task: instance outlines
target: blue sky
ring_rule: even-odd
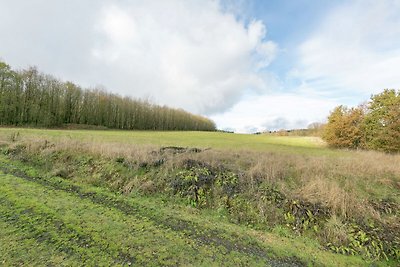
[[[305,36],[310,33],[329,10],[333,7],[341,2],[336,0],[331,1],[299,0],[295,1],[286,0],[258,1],[252,0],[243,5],[248,6],[246,16],[248,20],[259,19],[265,23],[268,33],[268,38],[278,43],[284,51],[281,54],[282,60],[275,61],[270,65],[273,69],[283,75],[290,67],[289,63],[298,43],[304,41]]]
[[[341,104],[356,105],[368,100],[371,94],[377,93],[384,88],[400,88],[400,72],[395,69],[395,63],[400,63],[399,56],[400,42],[399,34],[400,21],[397,15],[400,11],[399,1],[254,1],[226,1],[225,5],[232,6],[239,19],[247,21],[260,19],[267,27],[267,37],[279,46],[275,59],[265,69],[266,74],[273,74],[278,84],[269,92],[263,95],[250,97],[249,101],[240,103],[225,115],[215,117],[222,124],[229,125],[234,114],[241,114],[242,118],[239,128],[244,132],[267,129],[306,127],[310,120],[323,121],[333,106]],[[264,107],[269,110],[270,118],[261,123]],[[257,127],[246,122],[256,121],[255,117],[259,117]],[[293,110],[287,111],[278,108],[284,106]]]
[[[167,0],[86,0],[56,1],[50,0],[12,1],[0,0],[1,15],[0,20],[0,58],[17,68],[23,68],[34,65],[43,71],[64,80],[71,80],[85,87],[104,87],[117,94],[147,99],[156,103],[168,105],[211,117],[221,129],[229,129],[239,132],[248,132],[283,129],[302,128],[313,122],[324,121],[332,108],[340,104],[355,105],[367,100],[373,94],[385,88],[400,88],[400,15],[400,0],[350,0],[346,1],[266,0]]]

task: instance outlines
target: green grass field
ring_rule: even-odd
[[[5,138],[14,133],[20,133],[21,136],[28,137],[44,137],[54,140],[66,138],[82,141],[88,141],[98,143],[141,144],[160,146],[174,146],[191,147],[242,150],[269,151],[277,151],[295,153],[333,154],[337,152],[327,149],[323,141],[316,137],[295,137],[297,136],[286,137],[262,135],[235,134],[216,132],[181,132],[139,131],[101,130],[54,130],[18,128],[0,128],[0,134]]]
[[[0,233],[0,265],[7,266],[269,266],[366,266],[373,264],[380,266],[395,266],[399,263],[394,259],[367,257],[360,246],[361,254],[353,256],[334,253],[316,237],[330,235],[340,224],[314,233],[315,226],[306,229],[302,220],[301,231],[293,230],[299,225],[289,221],[289,215],[296,219],[297,213],[287,215],[287,208],[296,198],[296,211],[314,199],[300,194],[297,190],[312,190],[303,186],[323,180],[322,187],[333,188],[339,199],[341,191],[336,187],[336,177],[352,174],[355,182],[338,180],[337,184],[349,188],[363,183],[361,189],[352,193],[376,199],[387,198],[394,199],[393,213],[381,214],[383,222],[397,219],[398,190],[392,186],[399,181],[396,156],[375,155],[388,168],[384,171],[372,164],[371,154],[331,150],[316,138],[302,137],[282,137],[199,132],[139,132],[117,131],[55,130],[0,128]],[[229,167],[230,171],[221,174],[242,173],[235,181],[241,189],[232,196],[230,207],[221,206],[227,198],[222,191],[225,187],[216,180],[211,191],[204,186],[205,201],[195,205],[188,204],[187,199],[171,192],[170,186],[188,160],[204,162],[205,166],[225,166],[221,170]],[[273,189],[294,197],[284,201],[267,199],[261,203],[262,196],[250,181],[265,172],[274,174],[275,182],[266,174],[260,188],[273,183]],[[155,148],[173,146],[208,149],[199,153],[185,152],[156,152]],[[364,211],[357,204],[357,197],[344,208]],[[312,173],[327,176],[326,180],[317,179],[305,180]],[[381,172],[386,185],[372,178]],[[320,226],[320,222],[310,218],[307,224]],[[150,165],[161,158],[163,165]],[[334,165],[338,174],[332,174]],[[216,167],[206,167],[216,172]],[[365,170],[365,163],[372,169]],[[316,204],[321,201],[314,196]],[[321,217],[321,221],[331,219]],[[343,219],[344,226],[349,224]]]

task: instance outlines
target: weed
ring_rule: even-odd
[[[399,230],[398,225],[399,203],[398,186],[400,182],[399,156],[372,152],[332,151],[322,147],[309,147],[298,145],[279,145],[287,136],[275,142],[272,137],[268,137],[268,144],[259,145],[268,151],[262,152],[250,147],[246,150],[225,148],[244,137],[227,137],[226,143],[213,146],[213,149],[189,149],[188,144],[203,147],[211,146],[197,140],[193,143],[186,137],[175,143],[174,138],[165,132],[164,149],[156,146],[131,144],[125,140],[120,143],[114,141],[123,133],[110,131],[104,132],[102,136],[95,132],[96,139],[89,140],[77,135],[86,133],[80,131],[69,133],[75,138],[63,139],[57,131],[43,137],[32,137],[35,131],[23,132],[24,138],[13,142],[4,138],[8,144],[1,149],[8,157],[42,168],[54,175],[89,184],[110,188],[117,192],[151,195],[164,194],[178,196],[191,206],[203,210],[215,208],[221,217],[259,229],[286,229],[297,236],[311,236],[333,251],[344,254],[356,254],[372,259],[399,259]],[[139,132],[133,134],[143,142],[155,140]],[[205,135],[194,133],[184,133],[193,138]],[[207,133],[210,139],[217,137],[211,133]],[[256,140],[261,142],[263,136],[257,136]],[[249,137],[249,142],[255,137]]]
[[[19,140],[20,138],[20,133],[18,132],[12,132],[10,135],[9,139],[11,142],[15,142]]]

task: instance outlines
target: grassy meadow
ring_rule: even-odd
[[[77,266],[82,265],[115,266],[174,266],[178,265],[209,266],[362,266],[398,266],[400,258],[400,227],[399,223],[400,191],[400,156],[375,152],[340,150],[332,150],[316,137],[275,136],[234,134],[215,132],[166,132],[87,130],[52,130],[20,128],[0,128],[0,227],[0,264],[7,266],[24,265],[44,266],[49,265]]]
[[[317,137],[278,136],[260,135],[234,134],[219,132],[203,132],[189,131],[185,132],[173,131],[133,131],[111,130],[55,130],[28,128],[0,128],[0,134],[5,138],[17,133],[21,134],[25,138],[38,138],[42,137],[51,140],[57,140],[68,139],[85,142],[104,144],[117,143],[117,144],[138,145],[171,146],[194,147],[203,148],[243,150],[264,151],[274,151],[295,153],[328,154],[336,153],[336,151],[327,149],[323,141]]]

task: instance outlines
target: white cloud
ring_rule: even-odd
[[[198,0],[186,1],[178,0],[160,1],[134,0],[130,1],[90,0],[82,1],[24,0],[0,1],[0,33],[0,57],[16,68],[36,65],[42,70],[63,79],[75,81],[84,86],[104,85],[107,89],[120,94],[148,98],[156,102],[186,109],[192,112],[212,115],[220,128],[234,128],[239,131],[305,127],[310,122],[324,120],[332,108],[338,104],[356,104],[367,99],[369,95],[388,87],[400,88],[400,76],[398,70],[400,60],[400,0],[373,0],[346,2],[330,11],[318,24],[313,32],[298,46],[296,63],[292,64],[290,56],[276,58],[278,54],[292,55],[292,51],[282,49],[274,42],[268,39],[267,26],[262,22],[245,16],[243,10],[249,2],[233,0]],[[273,72],[270,65],[274,60],[289,60],[278,64],[277,72]],[[292,71],[280,74],[279,66],[293,65]],[[341,96],[350,99],[354,103],[345,102]]]
[[[151,1],[136,1],[134,5],[104,5],[96,28],[103,41],[98,42],[92,53],[99,66],[104,66],[103,72],[110,84],[123,93],[150,97],[157,102],[181,107],[191,111],[209,114],[222,111],[236,103],[245,90],[265,91],[268,87],[268,82],[258,71],[268,65],[276,55],[277,45],[270,41],[266,41],[266,27],[261,21],[253,21],[248,26],[236,20],[233,14],[223,12],[216,1],[160,1],[155,4]]]
[[[271,130],[288,129],[304,128],[313,122],[324,122],[329,111],[339,104],[332,100],[326,100],[322,98],[317,98],[304,95],[283,94],[273,95],[255,96],[249,97],[235,105],[232,109],[222,114],[212,116],[212,119],[216,122],[220,129],[232,129],[236,132],[243,133],[249,133],[259,131]]]
[[[355,105],[367,100],[370,94],[379,92],[384,88],[400,88],[400,77],[399,73],[400,59],[400,0],[384,0],[378,1],[369,0],[347,2],[329,11],[326,17],[315,26],[315,30],[310,33],[298,47],[295,63],[292,68],[275,88],[275,94],[269,93],[262,96],[250,98],[239,103],[226,113],[212,117],[221,128],[233,128],[239,132],[245,132],[299,128],[306,127],[309,123],[317,121],[324,121],[332,108],[340,104]],[[277,90],[279,85],[284,90]]]
[[[235,104],[246,90],[253,90],[258,93],[265,92],[269,87],[269,76],[262,75],[277,53],[277,45],[266,39],[266,27],[261,21],[255,20],[248,23],[239,20],[218,1],[206,0],[180,1],[182,0],[158,1],[139,0],[131,1],[109,1],[105,0],[71,1],[36,0],[28,1],[17,0],[13,1],[0,1],[0,9],[3,14],[0,18],[0,30],[2,34],[0,45],[1,57],[15,67],[26,67],[30,65],[36,65],[45,72],[53,74],[60,78],[74,81],[85,86],[103,85],[111,91],[124,95],[148,98],[156,102],[186,109],[193,112],[207,114],[223,111]]]
[[[299,48],[299,61],[297,67],[297,75],[314,90],[342,94],[357,92],[366,95],[379,92],[385,88],[400,88],[400,77],[398,69],[400,62],[400,0],[385,0],[377,1],[369,0],[348,2],[332,10],[311,35]]]

